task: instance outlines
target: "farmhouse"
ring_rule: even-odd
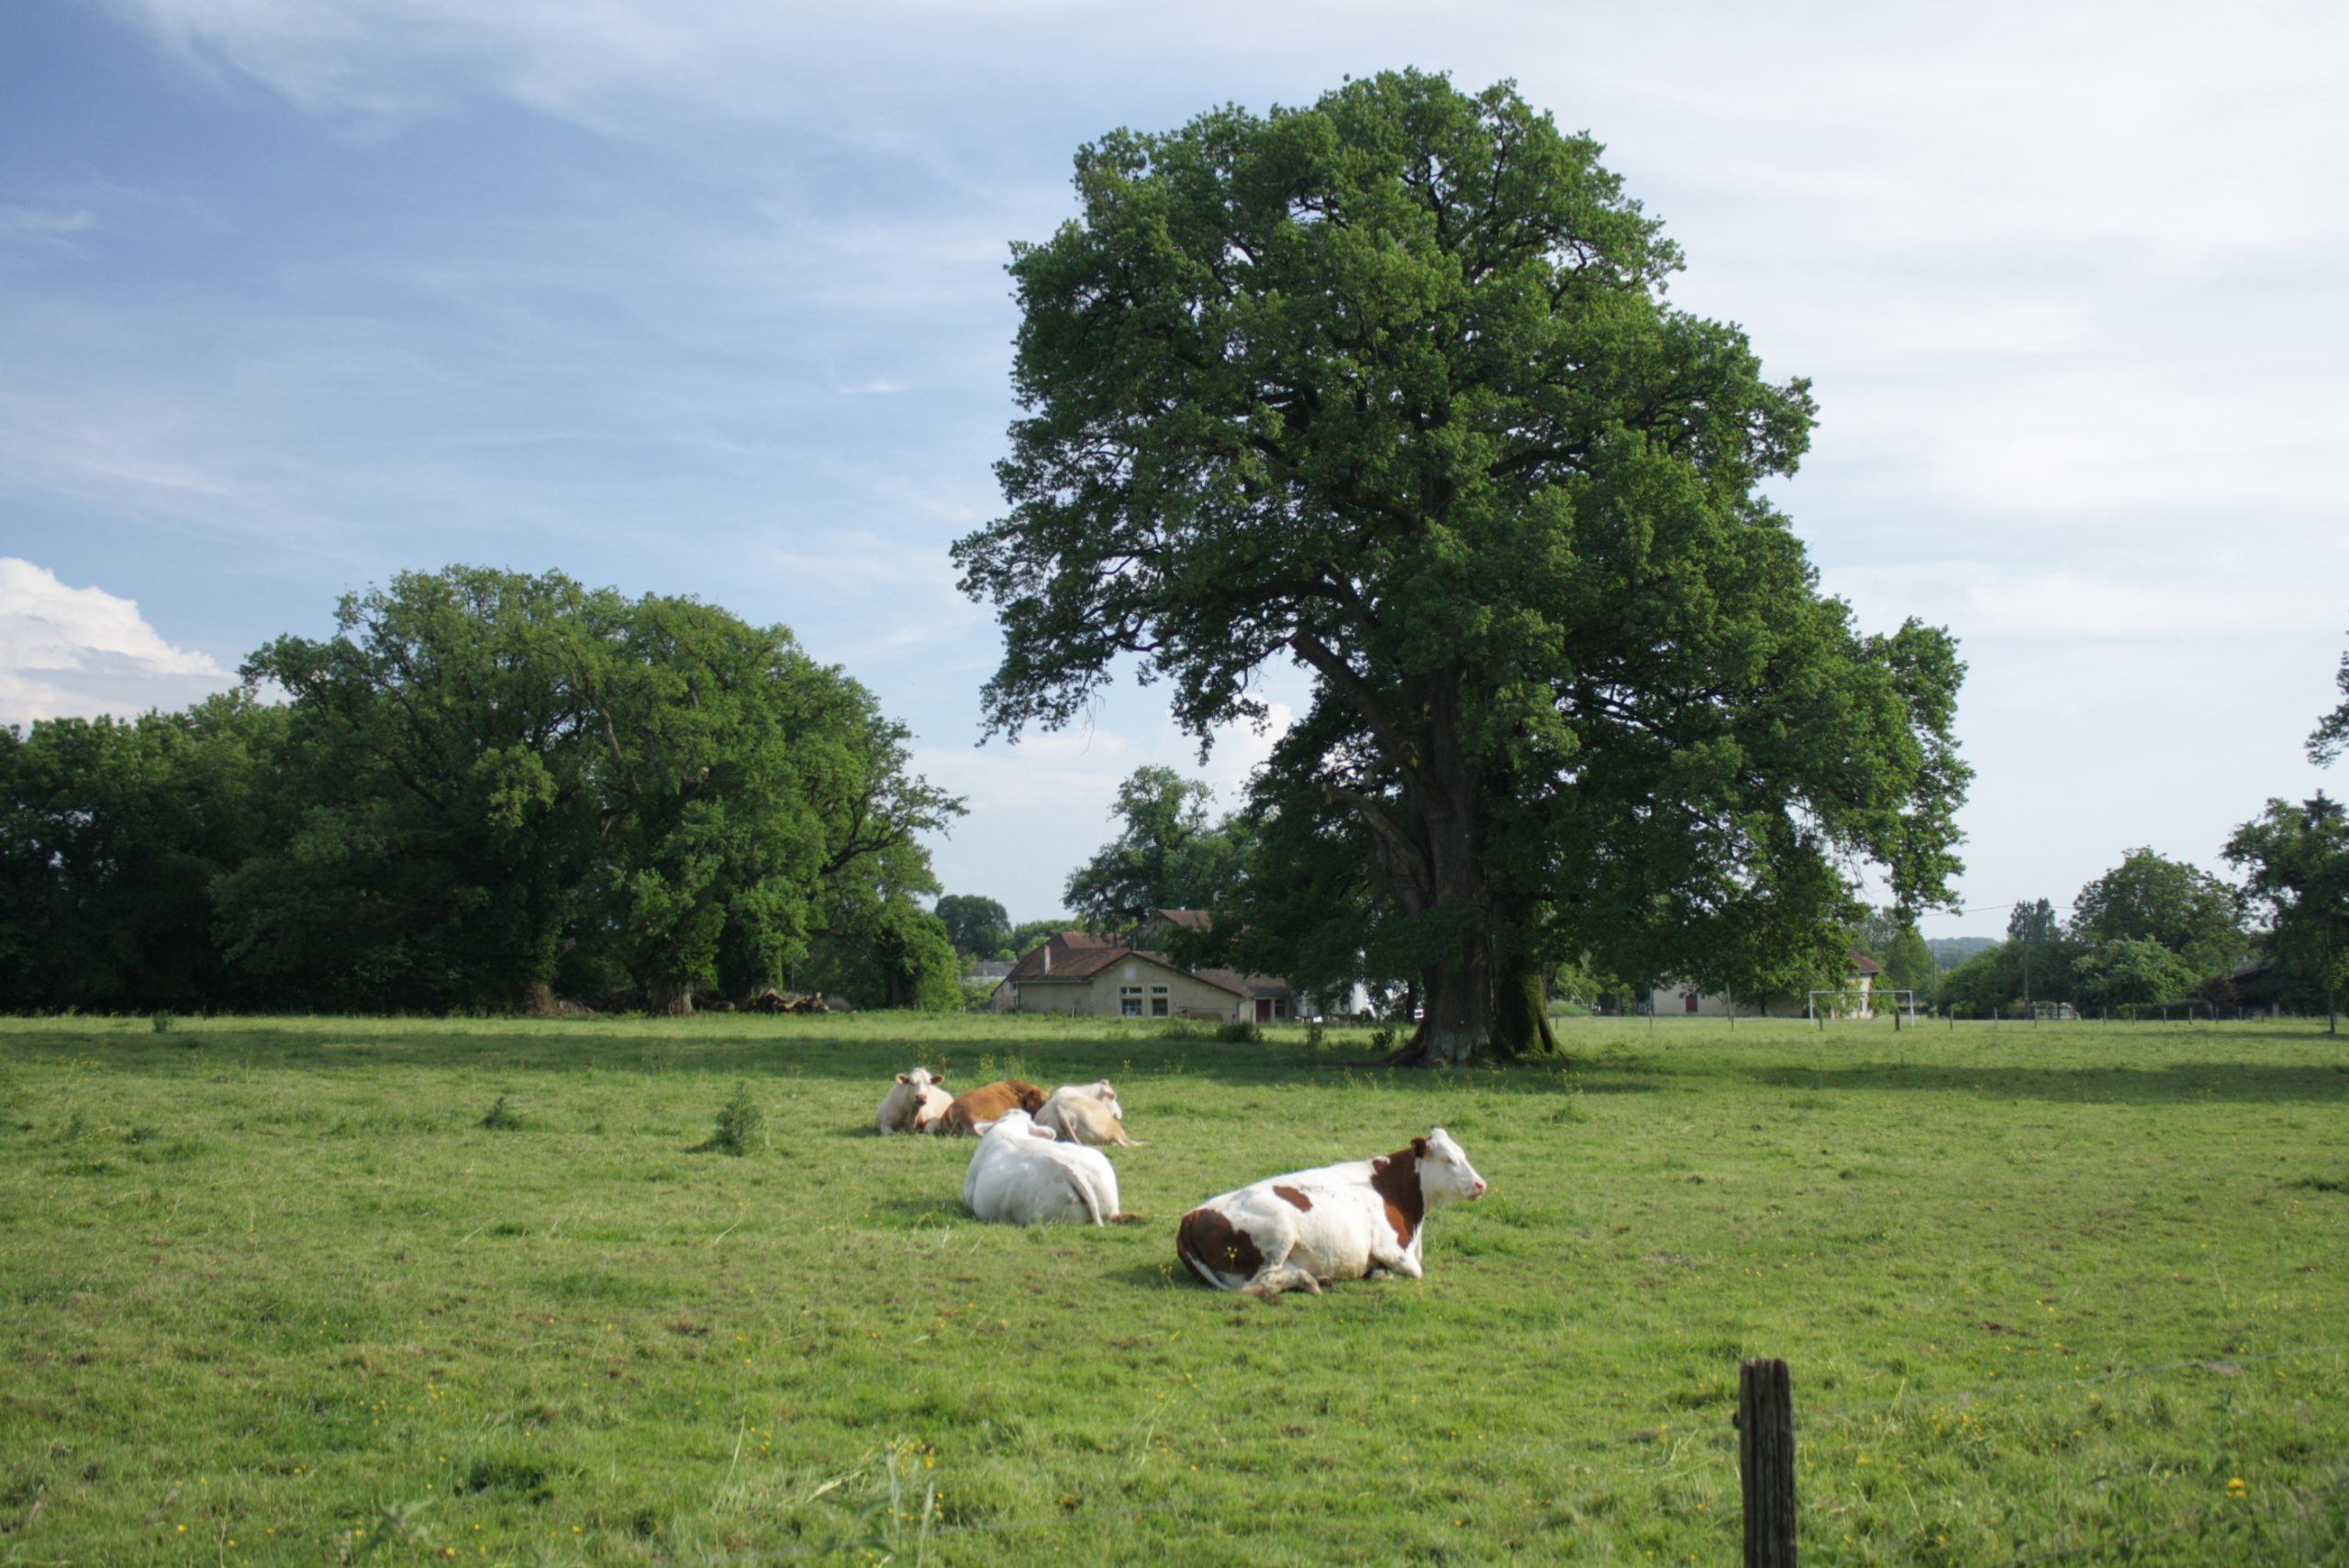
[[[1161,910],[1129,936],[1101,936],[1076,930],[1060,932],[1019,959],[990,999],[992,1010],[1054,1013],[1071,1016],[1178,1018],[1265,1022],[1286,1021],[1297,1016],[1297,996],[1285,980],[1219,968],[1182,969],[1163,951],[1139,944],[1176,926],[1197,926],[1203,918],[1199,912]]]
[[[1738,998],[1723,993],[1705,993],[1681,983],[1669,983],[1654,989],[1647,999],[1645,1010],[1656,1016],[1801,1018],[1807,1016],[1809,999],[1801,994],[1780,994],[1759,999],[1749,997]],[[1854,949],[1847,954],[1846,973],[1840,983],[1845,995],[1818,998],[1820,1009],[1836,1018],[1872,1018],[1873,989],[1880,972],[1876,962]]]

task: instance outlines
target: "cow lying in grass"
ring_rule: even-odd
[[[1140,1143],[1128,1137],[1122,1126],[1125,1113],[1114,1089],[1106,1078],[1090,1084],[1064,1085],[1055,1090],[1034,1118],[1039,1125],[1053,1129],[1060,1137],[1087,1145],[1112,1144],[1124,1147],[1140,1147]]]
[[[1024,1225],[1063,1223],[1103,1225],[1120,1215],[1115,1170],[1100,1151],[1060,1140],[1017,1107],[999,1117],[981,1140],[968,1168],[963,1191],[965,1207],[982,1221]]]
[[[897,1076],[880,1106],[876,1118],[877,1131],[881,1134],[936,1132],[952,1098],[937,1085],[941,1078],[925,1068],[917,1067]]]
[[[1017,1108],[1032,1117],[1042,1109],[1048,1096],[1040,1087],[1018,1079],[1005,1079],[975,1089],[952,1099],[936,1130],[949,1136],[982,1136],[1008,1111]]]
[[[1421,1230],[1428,1211],[1457,1200],[1479,1198],[1487,1188],[1455,1141],[1441,1128],[1394,1154],[1271,1177],[1208,1200],[1185,1216],[1178,1228],[1177,1252],[1184,1263],[1212,1286],[1271,1298],[1292,1287],[1320,1294],[1321,1284],[1337,1278],[1422,1277]]]

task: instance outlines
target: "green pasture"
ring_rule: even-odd
[[[541,1021],[23,1019],[0,1021],[0,1564],[520,1563],[1730,1563],[1739,1549],[1733,1410],[1740,1357],[1784,1356],[1794,1370],[1808,1563],[2349,1562],[2349,1046],[2309,1026],[1831,1026],[1564,1020],[1562,1062],[1442,1074],[1379,1069],[1361,1033],[1235,1045],[1146,1024],[873,1016]],[[1390,1150],[1439,1123],[1457,1135],[1493,1191],[1431,1221],[1428,1276],[1260,1303],[1200,1287],[1174,1262],[1174,1223],[1198,1198],[1275,1172]],[[970,1143],[874,1136],[871,1117],[891,1073],[924,1062],[965,1087],[1011,1072],[1045,1084],[1110,1076],[1145,1147],[1114,1152],[1132,1227],[1025,1232],[974,1224],[959,1207]],[[740,1083],[765,1119],[746,1157],[694,1151]]]

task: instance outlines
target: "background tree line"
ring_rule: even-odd
[[[740,995],[763,986],[827,990],[865,1005],[952,1006],[960,996],[945,927],[917,900],[938,890],[915,834],[948,824],[963,806],[907,771],[906,733],[844,673],[809,659],[785,628],[758,628],[693,600],[587,589],[564,577],[456,567],[342,599],[330,639],[278,638],[245,662],[244,690],[139,718],[55,719],[0,731],[0,873],[10,895],[0,921],[0,1008],[543,1011],[559,996],[615,999],[664,1012],[691,1011],[696,993]],[[266,682],[284,691],[282,706],[253,695]]]

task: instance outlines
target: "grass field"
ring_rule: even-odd
[[[2306,1027],[1935,1026],[1566,1022],[1563,1063],[1439,1074],[1365,1069],[1362,1037],[1245,1046],[1093,1022],[875,1017],[565,1021],[0,1019],[0,1563],[1501,1562],[1736,1561],[1739,1489],[1731,1418],[1740,1356],[1787,1357],[1798,1399],[1805,1561],[1820,1563],[2349,1562],[2349,1046]],[[1192,1284],[1173,1258],[1174,1222],[1197,1199],[1276,1171],[1387,1151],[1441,1123],[1458,1136],[1493,1191],[1431,1219],[1428,1276],[1261,1304]],[[874,1136],[870,1118],[891,1073],[921,1062],[964,1088],[1008,1072],[1050,1084],[1110,1075],[1145,1146],[1114,1153],[1133,1227],[1023,1232],[972,1223],[958,1202],[970,1143]],[[745,1158],[692,1151],[740,1082],[764,1113],[766,1134]],[[479,1126],[499,1097],[519,1126]]]

